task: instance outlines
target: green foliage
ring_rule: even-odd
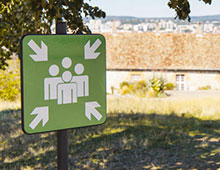
[[[147,88],[147,83],[143,80],[139,81],[138,81],[136,85],[137,90],[138,89],[142,89]]]
[[[165,89],[166,91],[166,87],[163,79],[161,78],[157,79],[159,78],[154,78],[150,80],[149,81],[149,85],[152,89],[158,93],[163,93],[164,91]]]
[[[20,76],[18,72],[17,70],[17,72],[2,70],[0,70],[0,99],[3,100],[10,101],[14,101],[19,98],[20,94]]]
[[[146,94],[148,90],[147,83],[146,81],[142,80],[140,81],[139,81],[135,84],[135,88],[134,93],[139,97],[146,97]]]
[[[168,89],[167,88],[167,84],[165,84],[163,79],[162,78],[158,79],[159,78],[154,78],[152,79],[151,79],[147,82],[143,80],[136,82],[131,82],[133,83],[127,82],[125,81],[120,84],[120,88],[121,92],[122,95],[129,94],[135,95],[141,97],[160,97],[165,96],[164,90]],[[171,86],[172,83],[169,83],[168,86]]]
[[[134,93],[134,84],[132,83],[126,82],[128,81],[123,81],[120,85],[121,94],[123,95],[127,94],[131,94]]]
[[[122,95],[129,94],[132,92],[129,88],[129,86],[123,86],[121,89],[121,93]]]
[[[176,18],[180,18],[178,19],[183,20],[188,19],[189,23],[191,19],[189,15],[191,11],[190,8],[190,4],[188,0],[169,0],[168,5],[171,8],[175,10],[176,14]],[[205,3],[208,4],[206,3],[211,4],[212,2],[212,0],[201,0]],[[202,1],[200,0],[198,0],[200,1]]]
[[[209,85],[205,86],[202,86],[197,89],[199,90],[211,90],[211,86]]]
[[[0,2],[0,65],[0,69],[6,69],[7,64],[5,60],[10,59],[13,53],[19,55],[20,41],[22,36],[28,34],[51,34],[51,27],[54,21],[58,22],[64,20],[67,22],[67,27],[75,32],[72,33],[92,33],[83,23],[82,15],[84,14],[87,17],[97,18],[105,17],[105,13],[97,7],[93,7],[86,3],[82,0],[43,0],[39,1],[31,0],[5,0]]]
[[[20,62],[17,60],[13,60],[9,61],[9,68],[6,70],[0,70],[0,99],[6,101],[13,101],[17,100],[20,96],[20,75],[19,68]]]
[[[0,65],[0,69],[6,69],[7,64],[6,60],[11,58],[12,54],[17,54],[19,57],[19,53],[20,41],[22,36],[28,34],[51,34],[51,27],[54,21],[58,22],[64,20],[66,21],[69,29],[73,30],[73,33],[79,33],[77,34],[87,33],[91,33],[88,27],[83,24],[83,18],[82,20],[83,13],[86,17],[97,18],[95,17],[101,18],[102,17],[104,18],[106,14],[96,6],[95,7],[91,6],[83,0],[43,0],[39,1],[33,0],[4,0],[0,2]],[[188,0],[169,0],[168,6],[176,11],[176,17],[182,20],[188,19],[190,22],[189,12],[190,14],[190,5]],[[211,4],[212,0],[201,0],[206,3]]]
[[[129,88],[129,82],[125,81],[124,80],[121,84],[120,82],[120,88],[121,90],[124,86],[128,86]]]
[[[173,90],[175,87],[176,86],[172,83],[166,83],[165,86],[166,86],[166,90]]]

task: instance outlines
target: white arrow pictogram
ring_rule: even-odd
[[[35,61],[48,61],[48,48],[42,40],[41,43],[41,49],[32,39],[28,42],[28,46],[37,54],[33,54],[29,56]]]
[[[95,101],[93,102],[86,102],[85,105],[85,114],[88,119],[91,120],[91,115],[93,115],[99,122],[100,120],[102,117],[102,116],[96,109],[96,107],[102,107],[98,104],[99,103]]]
[[[46,107],[37,107],[32,111],[31,115],[37,115],[31,123],[29,124],[30,128],[35,129],[36,127],[40,122],[42,119],[42,126],[43,128],[48,121],[49,119],[49,110],[48,106],[44,106]]]
[[[100,46],[102,42],[101,42],[98,38],[90,48],[90,40],[88,41],[84,47],[84,58],[87,59],[96,59],[100,54],[100,52],[95,52],[99,46]]]

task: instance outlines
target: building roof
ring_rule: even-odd
[[[161,33],[159,36],[154,33],[138,33],[132,32],[130,33],[119,33],[114,35],[112,34],[104,34],[106,39],[107,53],[107,69],[193,69],[198,70],[213,69],[220,70],[220,34],[204,34],[200,36],[193,34]]]

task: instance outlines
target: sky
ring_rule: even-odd
[[[175,17],[175,12],[174,10],[169,8],[167,4],[169,0],[94,0],[88,1],[90,0],[85,0],[86,3],[87,1],[90,5],[95,6],[97,6],[107,13],[107,17],[108,15],[115,16],[125,16],[144,17]],[[220,14],[220,0],[213,0],[212,4],[210,5],[198,0],[189,0],[189,1],[191,5],[191,12],[190,16],[198,16],[211,15],[215,15]]]

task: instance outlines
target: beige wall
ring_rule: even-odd
[[[111,93],[111,87],[113,87],[117,89],[121,88],[120,87],[120,83],[124,81],[128,81],[129,77],[129,72],[125,71],[107,71],[107,75],[106,73],[107,79],[107,93]]]
[[[172,82],[172,83],[176,84],[176,74],[184,74],[185,76],[185,83],[184,83],[186,92],[187,91],[192,91],[196,90],[200,87],[210,85],[212,90],[219,89],[220,89],[220,74],[212,73],[203,73],[175,72],[142,72],[116,71],[107,71],[107,92],[111,94],[111,87],[115,87],[113,88],[118,89],[120,88],[120,83],[124,81],[126,81],[130,82],[136,80],[136,81],[141,80],[148,80],[154,77],[161,78],[162,78],[168,82]]]
[[[209,85],[212,87],[210,88],[214,90],[216,89],[220,89],[220,82],[218,77],[217,75],[219,74],[211,73],[187,73],[186,75],[188,76],[188,80],[186,80],[186,82],[187,90],[191,91],[192,90],[196,90],[200,87]]]

